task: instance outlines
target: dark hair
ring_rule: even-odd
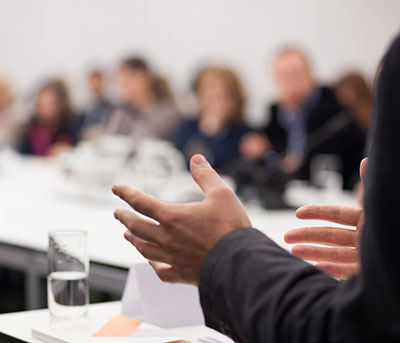
[[[159,75],[155,75],[144,58],[135,56],[133,57],[129,57],[123,60],[121,64],[122,67],[125,67],[133,71],[143,71],[147,73],[151,76],[152,82],[152,90],[155,98],[160,101],[166,101],[172,103],[170,104],[175,104],[174,97],[171,90],[170,86],[167,80],[163,77]]]
[[[352,72],[343,76],[339,81],[335,88],[346,87],[352,90],[359,101],[371,103],[372,101],[372,97],[371,90],[367,82],[361,74],[356,72]]]
[[[127,67],[128,69],[135,70],[141,70],[145,71],[150,72],[150,69],[147,62],[143,58],[139,57],[128,57],[122,61],[121,65]]]
[[[36,100],[44,92],[49,91],[53,92],[55,95],[59,104],[59,115],[57,123],[58,128],[61,129],[66,126],[70,122],[72,114],[72,110],[70,101],[69,94],[67,87],[65,83],[62,79],[51,79],[41,85],[37,93]],[[35,115],[32,119],[32,123],[36,120]]]
[[[369,125],[370,117],[372,109],[372,101],[373,103],[372,93],[371,89],[364,77],[360,73],[356,72],[352,72],[345,75],[337,82],[336,87],[336,91],[343,89],[348,89],[354,94],[355,98],[354,103],[350,104],[345,104],[351,112],[351,114],[355,116],[354,120],[355,119],[362,127],[367,128]]]

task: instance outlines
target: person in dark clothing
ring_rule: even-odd
[[[394,42],[385,56],[377,85],[371,147],[366,178],[364,202],[365,218],[360,240],[361,271],[346,281],[337,281],[315,267],[290,254],[260,232],[250,228],[251,224],[241,204],[201,155],[194,156],[191,162],[192,175],[207,196],[201,203],[173,204],[164,202],[126,186],[113,186],[113,192],[129,203],[134,209],[156,221],[150,221],[126,209],[117,209],[114,216],[128,228],[124,235],[150,262],[158,275],[163,281],[188,283],[199,286],[200,299],[207,325],[227,334],[239,342],[306,342],[310,343],[331,342],[400,342],[400,230],[400,196],[400,146],[397,141],[400,128],[400,35]],[[311,206],[304,209],[298,215],[303,218],[323,218],[340,223],[346,222],[349,218],[362,220],[358,213],[344,207]]]
[[[56,79],[43,84],[40,88],[37,95],[35,107],[35,111],[30,122],[24,131],[20,139],[20,143],[18,149],[20,153],[40,156],[55,156],[62,152],[70,150],[75,144],[77,140],[78,130],[78,121],[72,112],[67,89],[63,81]]]
[[[101,126],[106,120],[108,116],[113,109],[113,105],[111,101],[106,97],[105,91],[104,80],[104,76],[102,70],[95,69],[90,72],[88,81],[92,97],[92,100],[90,104],[84,112],[82,116],[80,131],[80,136],[84,138],[91,138],[91,137],[101,133]]]
[[[189,165],[190,158],[197,153],[202,153],[218,171],[224,171],[228,169],[230,165],[239,155],[239,143],[242,137],[251,130],[243,122],[245,100],[240,80],[234,71],[228,68],[215,66],[208,66],[199,71],[195,79],[194,88],[198,101],[200,113],[198,114],[196,119],[189,119],[185,120],[175,134],[174,141],[178,149],[182,151]]]
[[[333,154],[339,157],[341,164],[341,172],[345,189],[352,189],[358,180],[358,166],[362,158],[365,138],[350,115],[344,111],[332,90],[326,87],[316,86],[308,61],[303,52],[293,48],[286,48],[279,53],[274,64],[274,70],[278,91],[278,101],[269,108],[269,122],[261,131],[245,136],[241,144],[243,163],[264,158],[269,152],[274,151],[282,156],[281,167],[282,171],[296,178],[310,180],[310,165],[315,156],[321,154]]]

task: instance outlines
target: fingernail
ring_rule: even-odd
[[[192,159],[192,162],[197,165],[204,165],[208,164],[207,160],[202,155],[198,154],[199,155],[195,155]]]

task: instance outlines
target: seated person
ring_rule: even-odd
[[[244,100],[244,95],[240,81],[235,72],[227,68],[209,66],[203,69],[197,74],[194,84],[194,90],[197,97],[199,108],[199,113],[195,119],[185,120],[175,135],[174,140],[177,148],[181,150],[188,162],[193,155],[197,153],[201,153],[205,155],[216,169],[221,171],[227,168],[232,161],[238,157],[238,145],[240,140],[243,136],[249,130],[243,122]]]
[[[118,81],[123,101],[123,105],[119,106],[111,112],[105,123],[105,133],[110,134],[130,136],[135,139],[146,138],[170,139],[171,135],[176,128],[179,119],[175,105],[170,91],[166,81],[156,76],[143,59],[136,57],[132,57],[123,61],[119,68],[118,75]]]
[[[8,82],[6,79],[0,76],[0,149],[7,147],[13,147],[18,133],[17,131],[19,127],[18,123],[14,115],[13,111],[14,95]]]
[[[82,116],[82,121],[80,129],[80,136],[84,138],[89,138],[96,135],[96,133],[99,134],[101,125],[106,119],[113,108],[111,101],[107,97],[105,93],[104,78],[103,71],[96,69],[90,72],[88,82],[92,98],[90,103],[84,112]]]
[[[258,133],[253,133],[245,136],[241,143],[241,153],[244,161],[263,159],[271,150],[277,152],[283,157],[280,164],[283,172],[294,177],[310,180],[310,164],[314,156],[321,154],[334,154],[339,156],[342,167],[341,171],[343,178],[344,188],[353,188],[358,180],[358,165],[362,158],[364,143],[364,137],[351,116],[344,112],[334,93],[331,89],[317,85],[307,58],[303,52],[295,48],[287,48],[280,51],[276,57],[274,64],[274,74],[278,93],[276,102],[269,108],[269,123]]]
[[[184,204],[168,203],[124,185],[115,185],[112,191],[144,216],[125,208],[116,210],[114,216],[128,228],[123,235],[148,261],[162,281],[185,283],[198,286],[200,299],[207,326],[212,327],[240,342],[305,342],[400,342],[400,275],[399,271],[400,251],[398,244],[400,240],[400,215],[398,209],[400,205],[400,179],[400,146],[397,142],[400,122],[400,38],[398,36],[385,55],[377,86],[371,146],[369,156],[364,199],[365,215],[360,241],[360,271],[348,280],[338,281],[315,267],[291,255],[258,230],[252,229],[250,221],[238,199],[201,155],[194,156],[191,161],[192,176],[206,195],[202,202]],[[302,218],[322,217],[339,223],[349,221],[348,213],[340,210],[327,211],[323,205],[304,209]]]
[[[372,92],[366,80],[361,74],[355,72],[344,75],[337,83],[335,87],[335,92],[339,101],[353,118],[355,122],[365,135],[369,128],[372,109]]]
[[[27,154],[41,156],[55,156],[62,152],[70,150],[76,142],[77,128],[77,121],[72,112],[67,89],[63,81],[57,80],[52,80],[42,85],[39,90],[36,97],[35,110],[29,123],[23,132],[20,139],[19,150],[22,154]]]

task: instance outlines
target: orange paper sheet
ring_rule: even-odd
[[[126,317],[121,315],[116,315],[95,333],[92,335],[95,337],[128,337],[140,326],[141,322]]]

